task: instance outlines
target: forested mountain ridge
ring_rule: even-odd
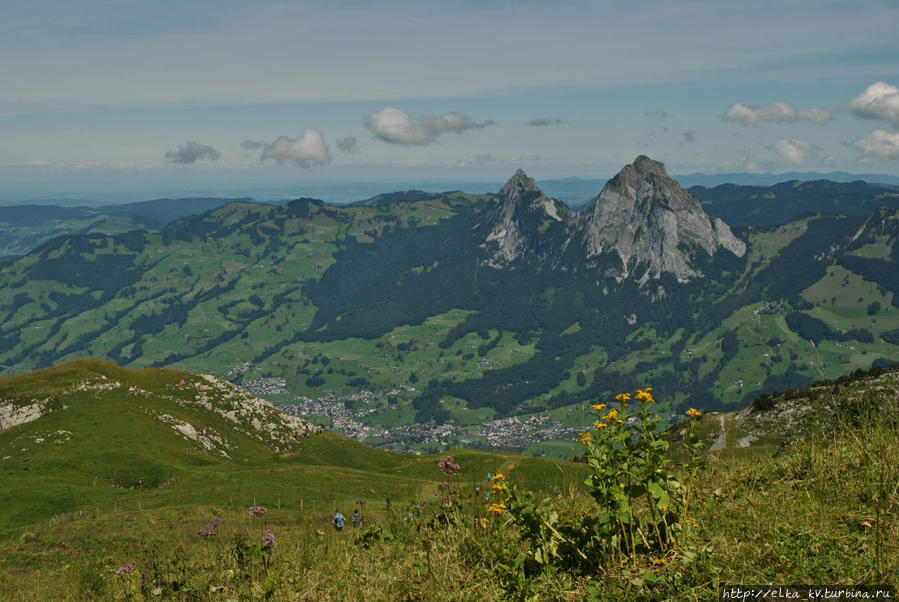
[[[723,184],[710,188],[702,186],[692,186],[688,190],[699,199],[708,213],[722,218],[730,224],[736,226],[761,226],[785,223],[802,215],[817,212],[847,215],[866,215],[882,206],[899,207],[899,187],[882,184],[871,184],[863,181],[847,182],[835,182],[826,180],[800,181],[792,180],[769,186],[749,186],[733,184]]]
[[[360,438],[383,439],[388,426],[414,421],[451,421],[477,443],[483,421],[514,415],[545,415],[564,426],[581,424],[583,403],[638,386],[654,385],[671,410],[679,406],[729,407],[764,390],[803,384],[817,378],[899,359],[899,311],[895,306],[896,212],[887,208],[865,216],[808,216],[777,227],[730,229],[705,215],[696,200],[665,176],[661,165],[643,156],[628,176],[614,179],[584,212],[572,212],[545,194],[521,171],[497,195],[417,194],[340,207],[305,198],[278,207],[238,202],[172,223],[158,231],[60,237],[0,269],[0,364],[30,369],[76,358],[100,356],[129,367],[166,366],[216,373],[250,388],[262,388],[278,401],[333,398],[353,416]],[[618,226],[627,234],[588,249],[589,221],[615,192],[617,202],[630,202],[642,221],[624,220]],[[503,256],[499,233],[504,229],[514,252]],[[649,253],[626,255],[624,241]]]

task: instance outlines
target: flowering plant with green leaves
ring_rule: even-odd
[[[567,543],[566,551],[572,551],[583,560],[587,557],[580,549],[576,541],[562,532],[558,512],[552,498],[544,498],[538,504],[531,491],[520,491],[514,486],[506,482],[504,475],[500,473],[491,478],[491,503],[488,508],[488,513],[495,518],[505,517],[520,526],[522,538],[531,544],[516,562],[519,567],[523,567],[523,561],[527,559],[534,561],[537,565],[545,568],[561,557],[560,548]]]
[[[674,476],[672,462],[668,455],[669,443],[660,436],[658,425],[660,417],[652,415],[651,409],[655,402],[649,387],[633,394],[623,392],[615,397],[615,408],[602,403],[592,406],[597,416],[593,429],[580,435],[578,440],[584,448],[586,464],[593,470],[586,481],[592,496],[600,506],[595,543],[608,552],[634,556],[640,551],[664,554],[676,545],[675,534],[680,531],[685,489]]]
[[[592,430],[580,434],[577,441],[584,447],[584,460],[591,470],[585,482],[598,507],[591,511],[581,512],[579,521],[560,518],[558,499],[547,498],[538,502],[531,491],[520,491],[501,474],[493,477],[488,514],[507,525],[515,524],[524,546],[523,551],[514,553],[509,568],[510,575],[521,579],[537,570],[546,571],[562,565],[602,568],[612,559],[622,562],[651,558],[653,570],[665,565],[671,557],[679,553],[678,542],[685,543],[690,530],[698,528],[698,522],[687,514],[692,477],[701,464],[703,446],[693,434],[693,425],[701,414],[692,408],[689,412],[691,434],[686,474],[669,456],[669,442],[664,438],[659,424],[661,418],[653,414],[654,400],[651,388],[618,394],[611,405],[600,403],[592,406],[597,415]],[[687,477],[684,483],[676,477],[676,469]]]

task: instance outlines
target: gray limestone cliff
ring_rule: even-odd
[[[746,250],[745,243],[737,238],[720,218],[712,222],[701,207],[699,201],[667,175],[663,164],[641,155],[609,181],[598,196],[581,214],[582,228],[588,258],[610,253],[617,254],[622,266],[614,274],[618,279],[635,278],[643,285],[651,278],[657,279],[663,273],[672,273],[681,283],[703,275],[692,264],[697,252],[712,256],[722,248],[741,258]]]

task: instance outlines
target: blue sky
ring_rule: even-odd
[[[609,177],[641,152],[666,163],[670,173],[829,171],[899,174],[899,2],[758,1],[530,2],[495,1],[247,2],[5,0],[0,9],[0,200],[71,197],[131,200],[178,193],[283,198],[356,181],[395,183],[503,181],[519,166],[538,179],[568,176]]]

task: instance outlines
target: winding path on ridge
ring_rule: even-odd
[[[719,435],[718,435],[713,443],[709,448],[709,452],[717,451],[726,449],[726,436],[725,421],[725,417],[723,414],[719,416],[720,420],[720,426],[721,430]]]

